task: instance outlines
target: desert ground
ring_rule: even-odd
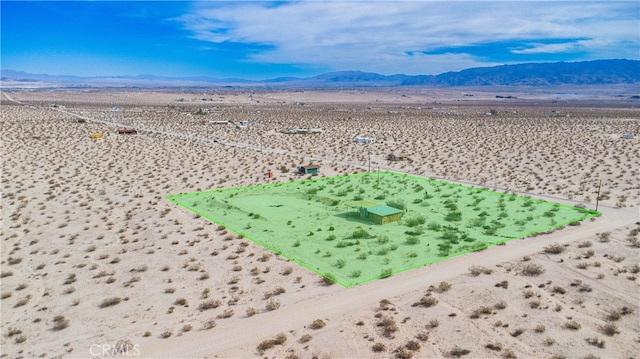
[[[621,90],[574,92],[412,88],[408,89],[279,90],[255,89],[143,90],[52,89],[6,90],[1,99],[2,146],[1,307],[0,358],[85,358],[90,357],[203,358],[636,358],[640,352],[640,102]],[[312,272],[166,200],[166,195],[311,178],[295,174],[299,165],[318,164],[324,177],[385,169],[594,209],[597,204],[601,217],[454,258],[347,289],[331,283]],[[287,129],[321,129],[315,134],[286,134]],[[353,143],[355,136],[375,137],[374,144]],[[123,128],[136,129],[138,134],[117,134]],[[403,159],[388,161],[389,153]]]

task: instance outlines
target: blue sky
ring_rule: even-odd
[[[89,76],[149,74],[169,76],[203,76],[263,79],[284,76],[311,76],[329,71],[358,70],[390,74],[436,74],[468,68],[528,62],[577,61],[617,58],[640,59],[640,1],[634,1],[373,1],[307,1],[285,2],[251,1],[210,1],[198,2],[176,1],[68,1],[0,1],[1,24],[1,68],[37,73]]]

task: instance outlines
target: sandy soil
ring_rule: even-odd
[[[508,95],[507,91],[409,89],[405,90],[281,91],[218,90],[184,91],[14,91],[3,93],[2,106],[1,358],[134,356],[145,357],[401,358],[474,357],[632,358],[639,352],[640,192],[640,111],[617,94],[568,100],[550,93],[517,93],[517,99],[497,99],[495,94]],[[166,201],[168,194],[299,179],[295,167],[310,163],[322,164],[322,177],[380,168],[444,179],[594,208],[599,184],[601,218],[456,258],[349,289],[324,283],[319,276]],[[320,128],[320,135],[292,135],[281,133],[292,128]],[[246,129],[208,123],[221,120],[248,121]],[[359,134],[377,139],[371,145],[355,144],[350,140]],[[136,128],[138,135],[117,135],[117,128]],[[402,161],[386,161],[389,153],[408,157]],[[89,139],[92,132],[103,133],[103,139]],[[635,133],[636,139],[621,139],[623,133]],[[271,169],[275,178],[264,176]]]

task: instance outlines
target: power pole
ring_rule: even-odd
[[[368,157],[369,165],[368,171],[370,174],[371,170],[371,156],[370,149],[367,145],[368,151]]]
[[[595,211],[598,211],[599,200],[601,187],[601,180],[599,180],[598,190],[597,193],[596,204]]]

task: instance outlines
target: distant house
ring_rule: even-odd
[[[219,125],[226,125],[230,123],[229,121],[225,120],[219,120],[215,121],[209,121],[208,124]]]
[[[359,215],[361,218],[370,220],[379,224],[384,224],[393,222],[398,221],[402,218],[403,212],[402,210],[386,205],[376,205],[378,206],[366,207],[359,207],[358,210]]]
[[[316,165],[310,165],[306,166],[300,166],[298,169],[298,173],[301,174],[314,174],[319,173],[320,169],[320,166]]]
[[[372,143],[376,140],[370,137],[358,136],[353,139],[353,142],[358,143]]]
[[[122,129],[118,129],[117,132],[119,134],[137,134],[137,130],[128,128],[120,128]]]
[[[634,139],[634,135],[629,133],[624,133],[626,134],[622,134],[622,138],[625,139]]]

